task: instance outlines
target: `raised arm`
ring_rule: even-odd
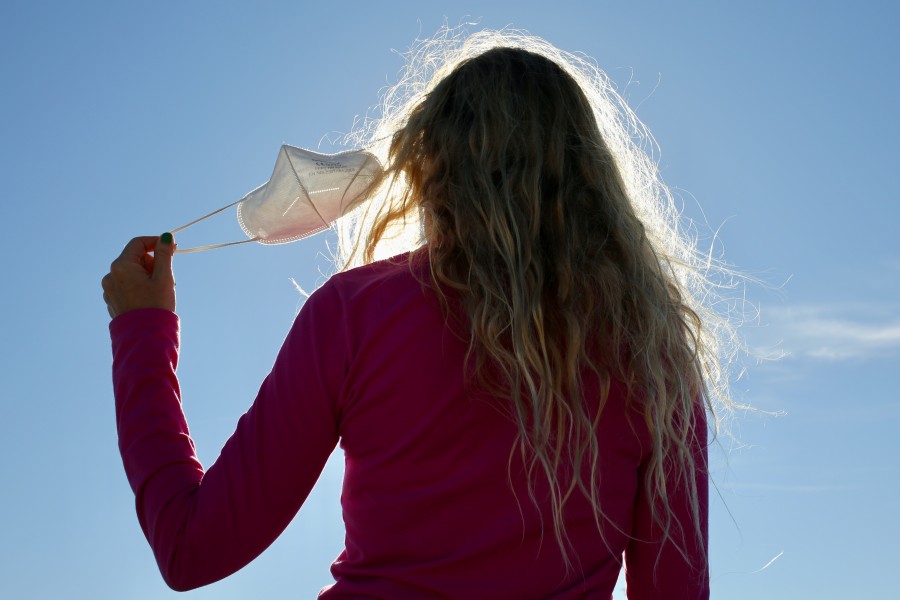
[[[337,442],[337,421],[334,408],[341,381],[344,356],[340,336],[333,333],[338,307],[329,304],[323,294],[313,294],[298,317],[252,407],[241,419],[217,460],[205,473],[197,458],[181,407],[180,393],[175,371],[178,354],[178,319],[170,310],[136,309],[116,317],[110,324],[113,347],[113,375],[120,449],[126,473],[135,495],[138,517],[166,583],[175,590],[189,590],[219,580],[245,566],[277,538],[302,505]]]

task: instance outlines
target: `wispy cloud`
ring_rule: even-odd
[[[850,485],[814,484],[790,484],[768,483],[727,483],[719,485],[720,489],[735,492],[764,492],[798,494],[814,494],[847,491],[854,489],[854,486]]]
[[[766,326],[750,332],[751,341],[761,355],[782,355],[829,361],[835,361],[881,357],[900,352],[900,306],[850,304],[833,306],[821,305],[808,305],[789,307],[774,307],[762,310],[760,319]]]

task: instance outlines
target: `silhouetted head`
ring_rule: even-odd
[[[542,55],[517,48],[494,48],[461,63],[426,95],[412,112],[405,126],[395,134],[391,148],[392,162],[406,174],[416,202],[426,211],[428,241],[440,245],[449,243],[505,246],[496,250],[528,253],[528,243],[559,243],[559,235],[577,218],[584,225],[596,225],[596,207],[582,204],[570,192],[593,183],[621,187],[619,175],[599,133],[591,105],[575,80],[558,65]],[[508,246],[518,238],[516,250]],[[593,234],[604,234],[595,228]]]

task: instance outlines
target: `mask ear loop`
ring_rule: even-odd
[[[176,254],[183,253],[192,253],[214,249],[257,241],[262,238],[258,237],[248,239],[239,241],[209,245],[183,249],[176,248],[175,252]]]
[[[214,249],[257,241],[262,238],[259,236],[244,240],[226,243],[216,244],[183,249],[176,248],[175,253],[191,253]],[[198,218],[186,224],[171,230],[170,233],[177,233],[199,222],[217,214],[244,201],[245,197],[239,200]]]

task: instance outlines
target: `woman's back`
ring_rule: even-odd
[[[344,355],[343,382],[335,411],[347,465],[342,500],[347,546],[332,569],[338,583],[322,596],[338,598],[369,594],[384,597],[408,597],[420,592],[424,597],[545,598],[606,597],[611,594],[636,516],[648,517],[641,507],[641,465],[650,451],[649,437],[639,413],[627,414],[624,385],[613,384],[597,430],[600,447],[600,501],[610,522],[604,529],[605,541],[597,532],[590,503],[577,493],[566,506],[565,515],[575,566],[568,574],[552,534],[546,485],[535,488],[540,514],[530,499],[522,458],[514,449],[517,431],[502,402],[478,391],[465,376],[466,343],[447,326],[436,296],[420,283],[428,274],[425,252],[412,261],[400,257],[337,275],[312,298],[309,311],[331,310]],[[668,589],[685,571],[681,557],[663,556],[657,573]],[[586,393],[587,401],[596,407],[597,393]],[[597,381],[585,381],[586,390],[597,390]]]

